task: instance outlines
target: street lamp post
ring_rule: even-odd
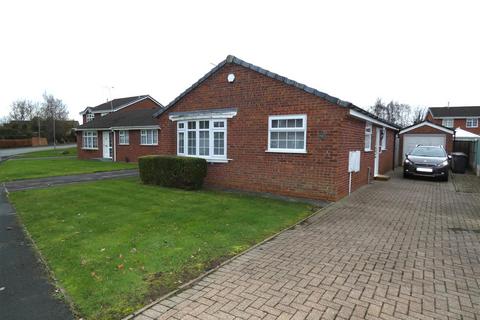
[[[56,137],[55,122],[55,114],[53,113],[53,138],[54,150],[56,150]]]

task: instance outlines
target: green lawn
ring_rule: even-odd
[[[105,162],[94,160],[80,160],[75,158],[43,159],[26,159],[14,159],[8,160],[0,164],[0,181],[7,181],[23,179],[77,174],[124,169],[136,168],[138,164],[134,163],[110,162]]]
[[[47,150],[31,152],[18,155],[16,158],[33,158],[52,157],[61,157],[65,156],[69,157],[73,156],[77,156],[77,149],[76,147],[73,147],[69,148],[65,148],[53,150]]]
[[[202,273],[216,264],[240,252],[311,213],[312,207],[306,204],[211,191],[188,191],[143,185],[135,178],[101,181],[44,189],[15,192],[10,195],[22,221],[33,237],[56,277],[72,298],[81,315],[88,319],[118,319]]]

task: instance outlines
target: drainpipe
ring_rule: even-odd
[[[116,162],[116,141],[115,130],[112,130],[113,134],[113,162]]]
[[[393,145],[393,155],[392,160],[393,158],[392,165],[392,170],[395,170],[395,157],[398,157],[398,155],[396,155],[396,147],[397,133],[394,134]]]

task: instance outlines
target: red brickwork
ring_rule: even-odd
[[[237,65],[228,64],[184,97],[173,107],[159,118],[160,131],[160,152],[164,154],[176,154],[176,124],[168,119],[169,112],[174,112],[233,107],[239,109],[236,117],[228,120],[227,145],[227,155],[230,160],[228,164],[210,164],[206,181],[207,186],[273,193],[290,196],[329,200],[337,200],[348,193],[348,150],[362,150],[362,170],[355,179],[354,188],[366,183],[366,168],[371,167],[373,173],[373,152],[363,156],[365,122],[351,118],[348,114],[349,110],[293,87]],[[271,153],[266,152],[268,141],[268,115],[287,115],[289,114],[307,114],[307,154]],[[386,171],[393,156],[393,146],[380,156],[386,159],[381,161],[381,172]],[[226,81],[228,73],[235,73],[236,79],[233,84]]]

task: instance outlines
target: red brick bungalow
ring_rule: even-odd
[[[351,175],[351,190],[355,190],[377,175],[384,174],[394,167],[394,137],[399,128],[354,105],[231,56],[225,60],[219,64],[164,108],[155,113],[160,127],[159,144],[159,154],[201,157],[207,159],[209,163],[206,185],[212,187],[271,193],[289,196],[336,201],[348,194],[350,185],[349,162],[350,151],[358,151],[360,160],[359,170]]]
[[[105,159],[110,159],[114,161],[132,161],[136,162],[140,156],[159,153],[158,136],[159,124],[152,115],[164,106],[148,95],[142,96],[117,99],[111,101],[92,108],[87,108],[82,112],[84,123],[76,129],[77,133],[77,146],[79,158],[84,159],[100,158]]]

